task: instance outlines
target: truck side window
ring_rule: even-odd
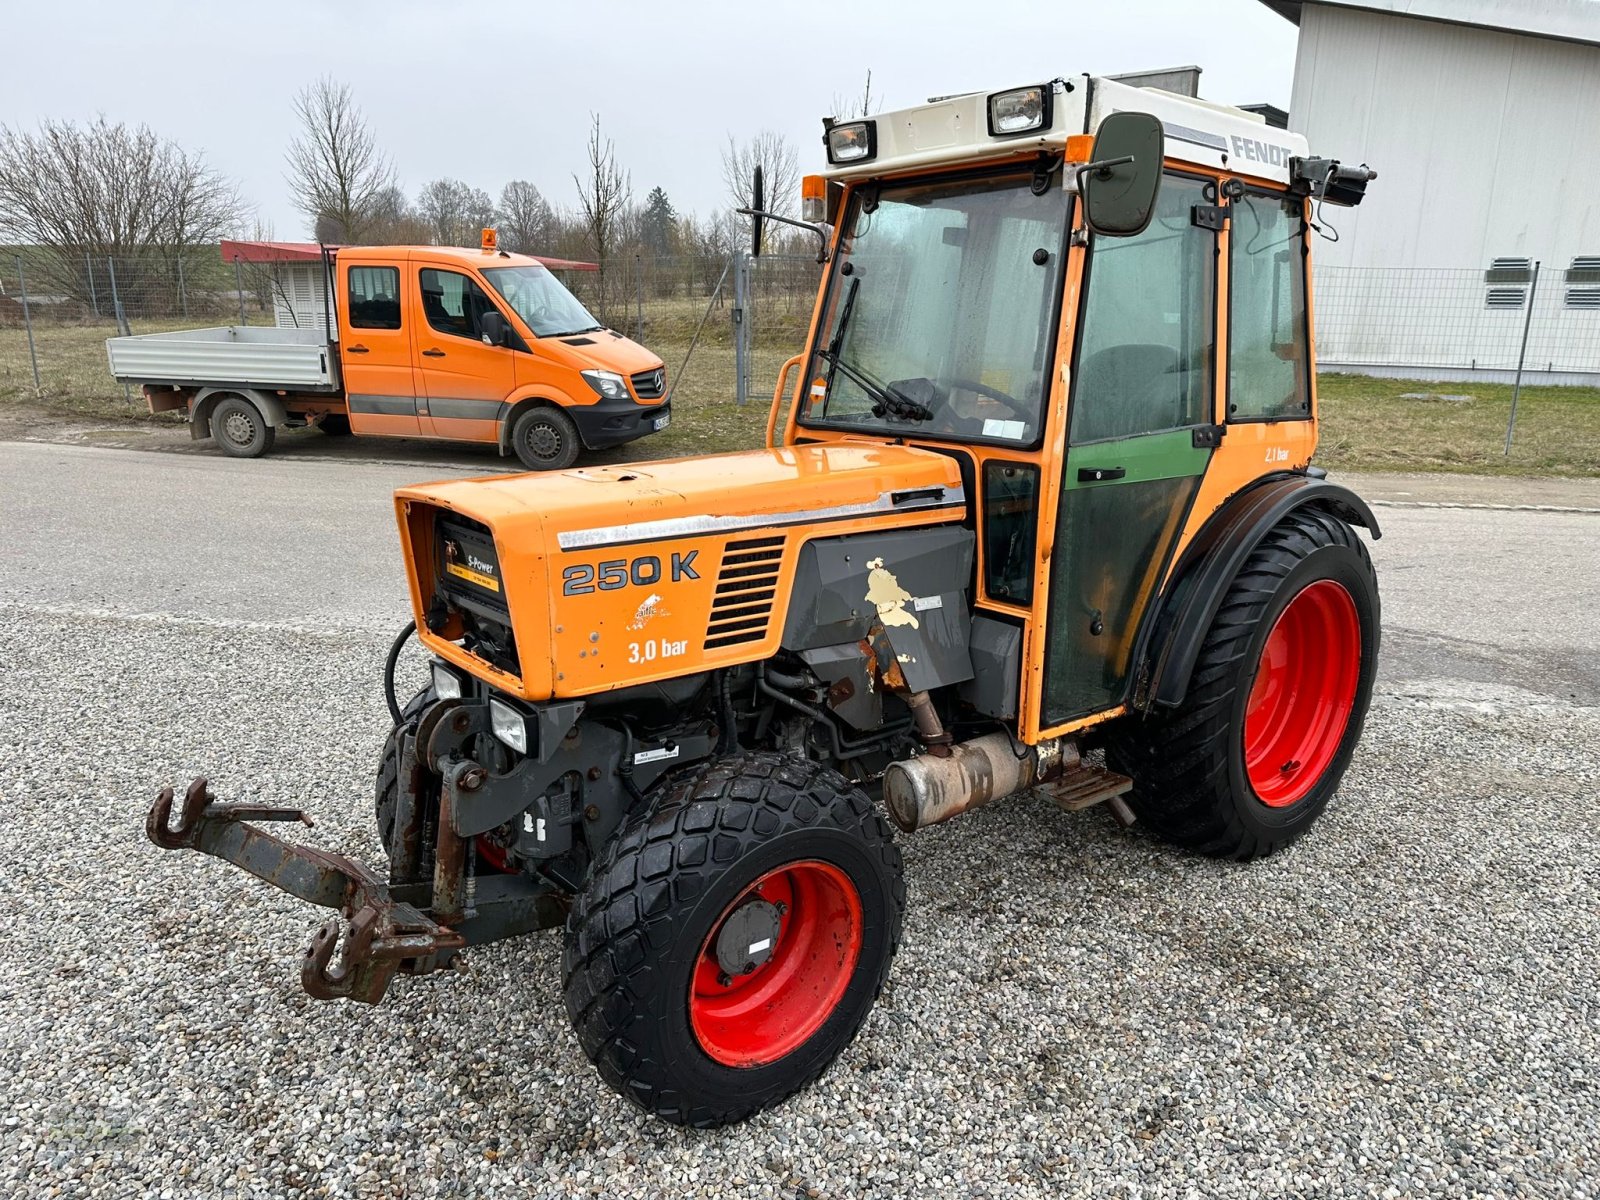
[[[471,277],[452,271],[425,268],[420,271],[421,294],[424,313],[430,326],[438,332],[475,340],[480,337],[480,318],[486,312],[495,310],[495,306],[481,287]]]
[[[1097,237],[1093,240],[1071,410],[1071,440],[1074,445],[1208,423],[1214,355],[1214,269],[1216,234],[1192,224],[1191,209],[1206,202],[1204,181],[1169,174],[1163,181],[1153,219],[1143,234],[1124,238]]]
[[[1278,194],[1247,193],[1232,201],[1230,218],[1231,247],[1228,396],[1229,416],[1232,420],[1308,419],[1309,413],[1306,299],[1304,268],[1305,231],[1303,201]]]
[[[399,270],[393,267],[355,266],[348,271],[349,295],[349,307],[348,320],[351,328],[397,330],[402,326],[401,307],[399,300]]]

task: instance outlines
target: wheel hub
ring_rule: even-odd
[[[534,455],[541,459],[551,459],[558,456],[560,449],[560,438],[556,431],[547,425],[536,425],[529,429],[525,439],[527,446]]]
[[[1362,633],[1354,601],[1342,584],[1326,579],[1312,583],[1295,596],[1278,618],[1264,643],[1247,703],[1244,731],[1245,768],[1253,791],[1263,804],[1276,808],[1290,807],[1310,793],[1336,757],[1354,708],[1362,657]]]
[[[228,413],[224,426],[225,432],[230,441],[241,445],[249,442],[254,434],[252,424],[246,416],[237,412]]]
[[[754,898],[740,905],[725,921],[715,943],[716,958],[723,974],[729,977],[750,974],[772,958],[779,935],[782,912],[780,906],[761,898]]]

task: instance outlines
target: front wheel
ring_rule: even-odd
[[[566,413],[555,407],[541,406],[526,410],[515,422],[512,432],[512,445],[521,462],[531,470],[560,470],[570,467],[577,459],[581,446],[577,426]]]
[[[1377,666],[1380,607],[1375,575],[1368,553],[1351,527],[1330,513],[1305,509],[1290,514],[1268,534],[1229,587],[1201,649],[1186,697],[1176,709],[1124,720],[1108,731],[1108,763],[1135,780],[1127,801],[1141,823],[1169,841],[1213,856],[1242,860],[1263,856],[1303,835],[1325,808],[1344,775],[1362,731]]]
[[[880,991],[899,940],[904,899],[901,859],[884,821],[864,794],[832,769],[776,753],[733,756],[682,777],[621,829],[598,860],[569,917],[564,958],[565,998],[581,1046],[609,1085],[642,1108],[676,1124],[711,1127],[739,1121],[809,1085],[855,1036]]]

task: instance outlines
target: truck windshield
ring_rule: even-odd
[[[1069,199],[1059,186],[1035,196],[1030,173],[961,180],[857,190],[835,262],[828,309],[814,355],[801,423],[809,426],[883,429],[922,436],[1026,444],[1038,436],[1052,355]]]
[[[537,264],[483,269],[482,273],[493,287],[537,337],[560,336],[599,329],[603,327],[572,294],[544,267]]]

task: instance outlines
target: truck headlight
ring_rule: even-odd
[[[1051,84],[1040,84],[993,94],[988,99],[988,129],[990,136],[1012,136],[1050,128],[1053,91]]]
[[[524,755],[529,753],[529,735],[526,715],[504,701],[491,697],[488,704],[489,709],[491,730],[495,737],[508,747]]]
[[[615,372],[603,370],[585,370],[580,373],[584,379],[595,392],[606,399],[628,399],[630,395],[627,383],[623,376]]]
[[[438,699],[460,699],[463,693],[463,681],[460,675],[442,662],[434,661],[431,666],[433,688]]]

